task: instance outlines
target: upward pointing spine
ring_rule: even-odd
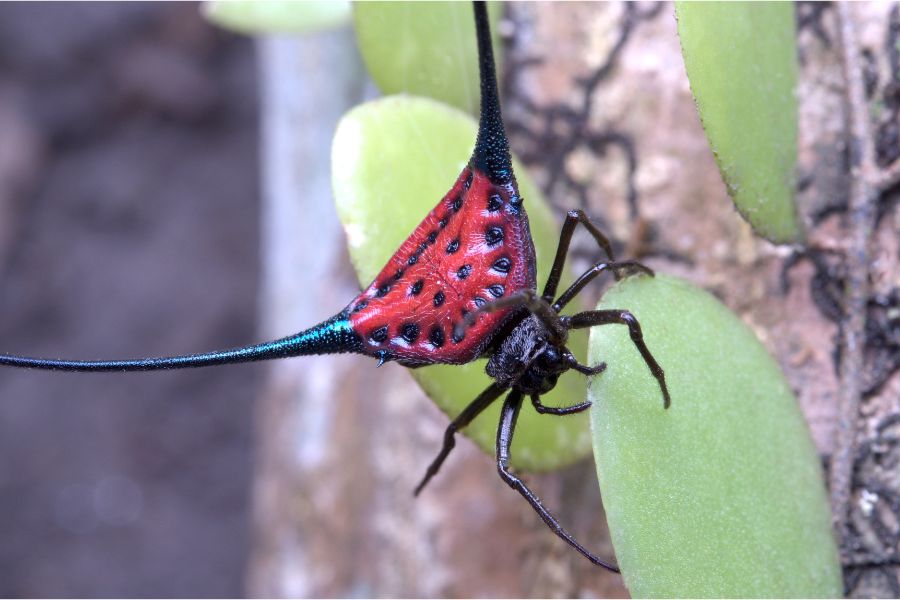
[[[479,128],[473,158],[474,165],[484,171],[494,183],[503,184],[510,182],[512,178],[512,168],[508,142],[506,136],[501,113],[498,88],[487,9],[485,1],[475,1],[473,4],[478,45],[481,99]]]

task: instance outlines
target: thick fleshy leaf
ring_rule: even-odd
[[[203,4],[205,16],[212,22],[224,28],[245,34],[305,33],[338,27],[350,21],[350,1],[342,0],[313,0],[301,2],[276,0],[214,0]]]
[[[353,6],[353,15],[359,48],[369,73],[384,94],[408,93],[440,100],[474,115],[478,113],[479,95],[478,61],[472,5],[468,2],[356,2]],[[495,61],[500,62],[501,57],[497,26],[502,8],[498,3],[490,2],[488,8],[494,42]]]
[[[843,589],[820,462],[800,410],[777,364],[743,323],[711,295],[680,280],[659,276],[629,278],[615,285],[598,304],[599,309],[627,308],[640,320],[648,347],[665,371],[671,393],[671,409],[664,410],[659,387],[635,349],[624,325],[593,327],[589,349],[590,363],[606,361],[609,369],[590,386],[592,433],[598,473],[616,556],[630,591],[637,597],[839,597]]]
[[[794,181],[797,158],[798,111],[795,90],[797,75],[794,5],[789,2],[676,2],[679,35],[687,73],[700,117],[727,189],[737,208],[758,234],[776,243],[798,242],[802,233],[794,202]]]
[[[477,125],[469,115],[430,99],[396,95],[371,102],[351,110],[339,124],[332,148],[333,187],[339,215],[347,233],[350,255],[362,285],[368,285],[397,248],[446,193],[471,156]],[[590,440],[586,417],[553,418],[537,415],[528,405],[520,417],[513,453],[513,463],[528,470],[547,470],[571,463],[589,452]],[[435,403],[453,417],[490,384],[482,360],[462,366],[429,366],[411,372]],[[539,275],[548,273],[558,239],[558,227],[548,206],[520,164],[513,161],[536,247]],[[549,405],[568,405],[583,401],[586,392],[584,378],[574,373],[565,374],[554,391],[544,398]],[[493,453],[500,403],[496,404],[464,431],[486,451]],[[587,337],[573,337],[569,347],[583,357]]]

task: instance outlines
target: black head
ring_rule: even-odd
[[[564,345],[565,340],[553,344],[551,333],[536,316],[530,314],[518,324],[502,342],[497,350],[490,358],[486,367],[487,374],[495,379],[499,384],[510,387],[524,394],[545,394],[554,388],[560,374],[570,369],[572,364],[572,356]]]

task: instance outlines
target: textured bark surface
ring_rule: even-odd
[[[837,351],[847,322],[844,287],[849,284],[845,259],[853,226],[847,212],[852,173],[848,166],[844,88],[834,10],[823,4],[798,4],[800,77],[800,157],[797,200],[809,236],[803,254],[756,239],[728,202],[694,109],[677,45],[670,5],[607,6],[567,5],[565,10],[547,10],[538,5],[517,6],[514,59],[538,55],[543,64],[520,63],[508,102],[513,120],[513,148],[525,154],[562,209],[581,204],[603,219],[625,247],[642,252],[651,267],[686,278],[716,294],[754,330],[782,366],[809,421],[815,441],[826,462],[835,447],[838,381]],[[876,199],[878,220],[871,236],[870,296],[866,305],[860,430],[854,455],[852,526],[845,543],[849,564],[848,587],[852,594],[894,596],[898,593],[896,561],[900,507],[895,478],[888,473],[896,468],[895,423],[900,406],[900,329],[897,318],[900,295],[898,191],[895,184]],[[860,38],[862,61],[855,67],[863,72],[877,163],[885,169],[898,159],[898,101],[900,10],[896,3],[856,3],[851,10]],[[637,212],[624,200],[632,189],[638,196]],[[558,39],[575,40],[575,47],[554,44]],[[576,111],[582,105],[591,107],[582,120]]]

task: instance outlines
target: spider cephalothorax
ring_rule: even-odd
[[[503,340],[495,352],[491,355],[486,367],[486,373],[499,384],[518,390],[525,394],[546,394],[555,387],[559,375],[571,368],[571,361],[575,359],[564,346],[565,340],[554,339],[553,335],[535,315],[527,315]]]

